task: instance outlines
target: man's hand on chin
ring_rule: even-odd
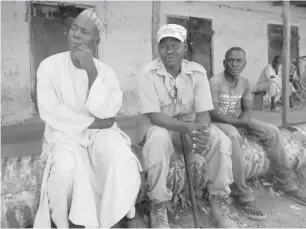
[[[93,60],[93,54],[91,50],[86,46],[84,45],[80,45],[74,55],[76,56],[79,61],[82,68],[87,72],[90,83],[94,81],[98,74],[98,72]],[[89,84],[91,85],[93,83]]]

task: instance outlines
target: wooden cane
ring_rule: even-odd
[[[180,135],[182,147],[183,154],[186,168],[187,177],[189,189],[190,194],[191,198],[192,211],[193,211],[194,224],[195,228],[200,228],[199,222],[197,216],[197,211],[195,198],[195,194],[193,184],[190,161],[189,154],[187,146],[187,142],[186,137],[184,133],[180,133]]]

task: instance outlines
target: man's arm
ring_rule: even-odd
[[[55,72],[52,70],[57,68],[50,61],[46,60],[40,64],[37,73],[37,99],[39,111],[41,119],[49,125],[56,130],[66,133],[70,135],[82,132],[88,128],[94,121],[94,117],[87,116],[83,114],[78,113],[73,110],[68,106],[61,102],[57,94],[56,88],[58,84],[56,80]]]
[[[210,85],[208,80],[207,77],[205,69],[203,68],[200,75],[199,73],[197,74],[199,75],[195,76],[196,81],[196,84],[194,89],[195,101],[195,108],[196,116],[195,123],[197,123],[209,126],[211,122],[209,112],[209,110],[213,110],[214,108],[212,100],[212,97]]]
[[[182,122],[173,118],[172,117],[160,112],[155,112],[153,113],[148,113],[148,116],[152,124],[162,127],[168,130],[187,133],[191,130],[190,129],[188,123]]]
[[[204,112],[200,112],[196,113],[196,117],[195,122],[198,123],[202,124],[207,125],[209,126],[211,122],[211,119],[208,111],[202,111]]]
[[[77,57],[82,68],[86,71],[88,78],[88,92],[91,88],[91,87],[93,84],[98,75],[99,74],[94,62],[93,57],[94,59],[92,51],[85,45],[80,45],[74,55]]]
[[[113,126],[113,125],[115,121],[115,119],[114,118],[102,119],[95,118],[94,122],[87,128],[92,129],[107,129]]]
[[[147,114],[152,124],[162,127],[168,130],[183,132],[188,132],[188,125],[185,123],[177,120],[161,112],[160,108],[160,104],[159,100],[158,95],[154,86],[155,85],[153,80],[150,76],[151,73],[141,72],[139,75],[138,80],[139,104],[139,109],[141,114]]]
[[[245,80],[245,88],[246,88],[244,93],[241,99],[241,109],[242,111],[238,118],[241,120],[249,121],[251,117],[252,109],[253,100],[252,99],[252,91],[251,86],[248,80],[246,78]]]
[[[111,68],[101,68],[97,70],[99,73],[93,84],[90,89],[86,103],[86,107],[91,114],[95,117],[101,120],[106,119],[105,124],[107,127],[111,117],[112,118],[116,116],[122,104],[122,98],[123,94],[120,88],[120,85],[116,75]],[[104,121],[99,121],[102,122]]]
[[[276,78],[276,72],[273,68],[272,65],[268,65],[265,70],[266,72],[267,77],[270,79]]]

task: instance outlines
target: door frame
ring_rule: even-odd
[[[188,19],[188,23],[191,17],[194,18],[198,18],[206,20],[211,22],[211,26],[212,34],[210,44],[210,61],[211,77],[214,76],[214,55],[213,50],[214,52],[213,45],[213,38],[214,34],[213,25],[213,19],[211,18],[207,18],[190,15],[182,15],[167,13],[165,14],[165,18],[166,24],[169,17],[183,19]],[[189,37],[189,33],[188,35],[187,33],[187,38]],[[186,32],[188,33],[188,31]],[[189,23],[188,24],[189,26]]]
[[[264,33],[266,38],[265,47],[266,45],[267,62],[269,62],[269,38],[268,27],[270,24],[274,25],[278,25],[283,26],[283,25],[282,21],[276,20],[266,20],[264,24]],[[298,44],[298,48],[297,53],[299,57],[300,53],[300,46],[301,48],[300,39],[300,23],[292,22],[289,23],[290,29],[290,33],[291,31],[291,27],[293,26],[298,28],[298,37],[299,35]],[[300,66],[297,67],[300,68]]]

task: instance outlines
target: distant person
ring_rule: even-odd
[[[264,96],[265,101],[269,101],[271,104],[271,108],[270,106],[271,111],[277,111],[281,110],[277,107],[277,103],[280,99],[282,95],[282,61],[281,56],[275,56],[272,62],[272,64],[268,64],[263,70],[260,76],[260,78],[256,86],[255,92],[256,91],[265,91],[266,93],[265,98]],[[289,102],[290,108],[294,108],[294,99],[292,95],[292,94],[295,90],[291,82],[287,82],[290,84],[289,91]]]

